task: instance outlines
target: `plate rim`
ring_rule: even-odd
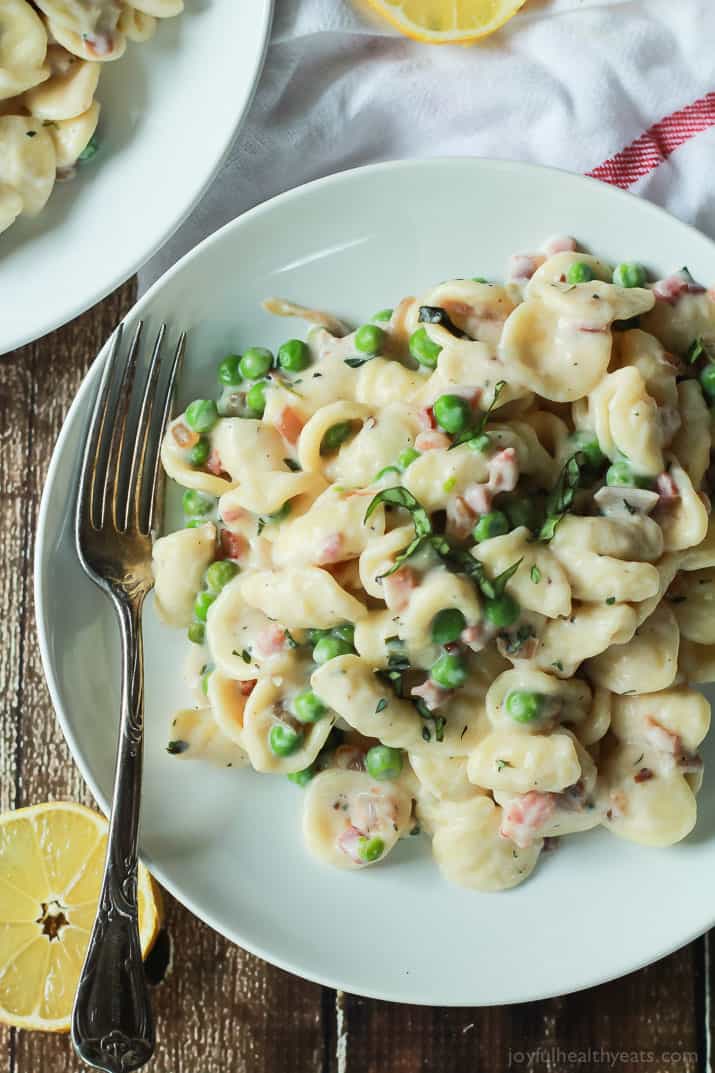
[[[245,221],[269,213],[277,203],[287,203],[321,187],[349,182],[356,176],[416,168],[437,169],[450,166],[491,170],[505,169],[530,173],[558,174],[590,187],[598,187],[607,197],[626,202],[637,202],[640,210],[650,215],[654,220],[667,219],[712,247],[715,260],[715,242],[691,224],[682,221],[659,206],[633,193],[604,184],[599,180],[563,169],[520,161],[464,156],[441,156],[428,158],[408,158],[365,165],[332,173],[283,192],[249,209],[207,236],[165,271],[135,303],[123,318],[124,324],[138,319],[151,303],[156,292],[188,263],[231,231],[240,229]],[[61,701],[48,641],[46,600],[44,595],[45,563],[50,542],[47,527],[52,492],[65,451],[71,424],[87,405],[109,348],[111,335],[105,342],[87,371],[65,417],[51,457],[44,484],[36,528],[33,579],[35,618],[42,666],[56,717],[73,758],[103,813],[108,814],[109,803],[89,768]],[[140,848],[140,858],[165,889],[189,911],[228,940],[254,956],[309,982],[371,999],[421,1006],[435,1006],[429,997],[407,997],[395,988],[352,991],[344,986],[337,976],[309,971],[244,938],[239,927],[231,928],[218,921],[211,912],[203,909],[164,874],[162,866]],[[583,979],[567,991],[533,988],[500,1000],[499,1005],[508,1006],[572,994],[616,980],[657,962],[689,944],[715,926],[715,902],[711,917],[705,925],[698,925],[674,942],[669,942],[651,954],[616,970],[607,970]],[[481,1008],[494,1004],[484,1000],[476,1001],[467,999],[439,1001],[438,1006],[448,1008]],[[74,488],[70,486],[72,509],[74,505]]]
[[[217,157],[199,187],[184,208],[173,216],[149,248],[138,257],[129,258],[123,267],[114,269],[110,280],[93,289],[87,297],[72,304],[59,320],[52,315],[28,333],[22,332],[10,338],[9,345],[1,341],[0,358],[42,339],[47,335],[63,327],[104,299],[139,271],[174,235],[203,198],[221,170],[232,147],[239,136],[257,91],[265,65],[275,13],[275,0],[263,0],[263,24],[259,30],[259,47],[256,54],[250,90],[232,125],[228,129]]]

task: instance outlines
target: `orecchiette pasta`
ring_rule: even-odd
[[[127,39],[138,42],[148,40],[155,30],[155,19],[177,15],[183,9],[183,0],[144,0],[130,5],[123,0],[40,0],[34,5],[24,0],[0,0],[0,232],[7,229],[19,215],[36,216],[45,206],[57,177],[71,177],[75,165],[96,152],[94,137],[100,111],[99,102],[95,100],[102,62],[118,59],[125,51]]]
[[[703,772],[698,750],[709,728],[710,705],[691,685],[715,679],[715,526],[710,524],[713,360],[715,348],[711,297],[683,272],[651,285],[640,265],[613,267],[566,242],[552,256],[518,258],[508,286],[453,279],[377,315],[354,331],[326,313],[274,298],[265,303],[270,313],[303,317],[311,325],[306,342],[292,338],[277,354],[254,347],[244,361],[231,354],[222,365],[220,398],[195,400],[170,425],[161,449],[164,468],[184,489],[185,529],[155,541],[156,606],[168,622],[185,627],[193,644],[189,683],[197,708],[176,715],[168,750],[284,776],[305,787],[304,842],[322,862],[350,870],[378,863],[407,835],[425,832],[445,878],[481,892],[511,888],[531,874],[545,840],[603,826],[623,839],[667,846],[692,830]],[[69,158],[91,105],[99,66],[81,51],[68,67],[58,44],[48,50],[29,39],[25,95],[38,114],[2,115],[15,148],[0,161],[0,218],[38,206],[48,191],[46,161]],[[174,13],[179,0],[148,0],[115,11],[105,60],[128,38],[150,34],[154,17]],[[42,8],[66,37],[78,33],[78,0],[49,0]],[[0,61],[16,72],[17,40],[0,37]],[[38,118],[42,110],[56,129],[48,133]]]

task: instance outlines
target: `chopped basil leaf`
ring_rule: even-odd
[[[503,653],[508,656],[518,654],[525,643],[536,635],[534,628],[529,624],[523,624],[514,633],[504,632],[499,635],[503,645]]]
[[[372,356],[366,356],[364,357],[355,357],[344,359],[344,363],[351,368],[359,368],[367,362],[372,360]]]
[[[294,649],[298,648],[298,642],[294,638],[288,629],[284,628],[286,642],[289,648]]]
[[[172,755],[177,755],[186,752],[190,747],[189,742],[179,739],[177,740],[173,740],[168,742],[166,749],[167,752]]]
[[[560,671],[563,672],[564,668],[562,661],[558,660],[552,662],[551,666]]]
[[[411,514],[416,536],[407,547],[396,558],[391,568],[377,578],[378,581],[398,571],[403,563],[418,551],[432,535],[432,525],[428,514],[413,495],[405,487],[397,486],[379,491],[369,505],[364,517],[365,523],[381,503],[393,506],[400,506]]]
[[[418,321],[422,323],[438,324],[443,327],[453,335],[458,338],[465,339],[470,339],[470,337],[456,326],[451,319],[446,310],[441,307],[427,306],[420,306],[418,314]]]
[[[531,568],[530,573],[530,578],[533,583],[537,584],[541,581],[542,575],[540,570],[535,563]]]
[[[379,714],[384,711],[388,704],[387,698],[381,697],[378,702],[375,710],[375,714]]]
[[[294,472],[301,471],[301,467],[299,463],[295,460],[291,458],[284,458],[283,461],[287,468]]]
[[[606,598],[605,603],[610,606],[611,605],[615,604],[616,600],[615,596],[608,596],[610,597]]]
[[[501,759],[497,759],[496,762],[497,771],[500,773],[505,768],[511,768],[512,764],[508,761]]]
[[[552,538],[559,524],[572,505],[581,475],[581,470],[585,463],[585,458],[582,452],[575,452],[566,462],[553,489],[549,494],[546,501],[546,518],[537,538],[546,542]]]
[[[257,535],[261,535],[262,532],[265,527],[266,523],[265,519],[259,516],[257,523]]]
[[[484,434],[486,426],[502,392],[506,384],[506,380],[501,380],[495,383],[492,401],[475,426],[465,430],[454,439],[450,449],[468,441],[475,439]]]

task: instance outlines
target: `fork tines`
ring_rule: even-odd
[[[167,327],[162,323],[155,340],[148,365],[144,369],[139,359],[143,324],[140,320],[135,329],[128,352],[123,354],[123,325],[119,325],[113,336],[95,400],[81,467],[77,504],[76,528],[78,540],[84,527],[88,526],[95,530],[135,531],[147,536],[159,521],[160,447],[170,415],[177,372],[184,351],[186,335],[182,332],[171,360],[167,363],[161,355]]]

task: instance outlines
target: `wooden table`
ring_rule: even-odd
[[[364,1000],[301,981],[256,959],[223,939],[168,897],[167,928],[173,948],[173,965],[154,991],[159,1045],[151,1073],[500,1073],[507,1070],[562,1073],[614,1070],[618,1073],[710,1073],[710,962],[707,938],[701,939],[659,963],[616,982],[575,995],[527,1005],[482,1009],[419,1008]],[[66,797],[92,804],[55,720],[41,666],[34,621],[32,563],[38,508],[51,453],[67,410],[89,363],[134,296],[130,282],[88,313],[56,333],[0,361],[0,604],[4,614],[0,667],[0,810]],[[81,1073],[67,1037],[8,1031],[0,1027],[0,1073]],[[617,913],[618,906],[584,906],[583,926],[601,928],[607,941],[608,913]],[[663,913],[679,912],[676,904],[663,904]],[[698,875],[683,875],[683,883],[700,882]],[[658,891],[643,891],[643,898],[659,898]]]

